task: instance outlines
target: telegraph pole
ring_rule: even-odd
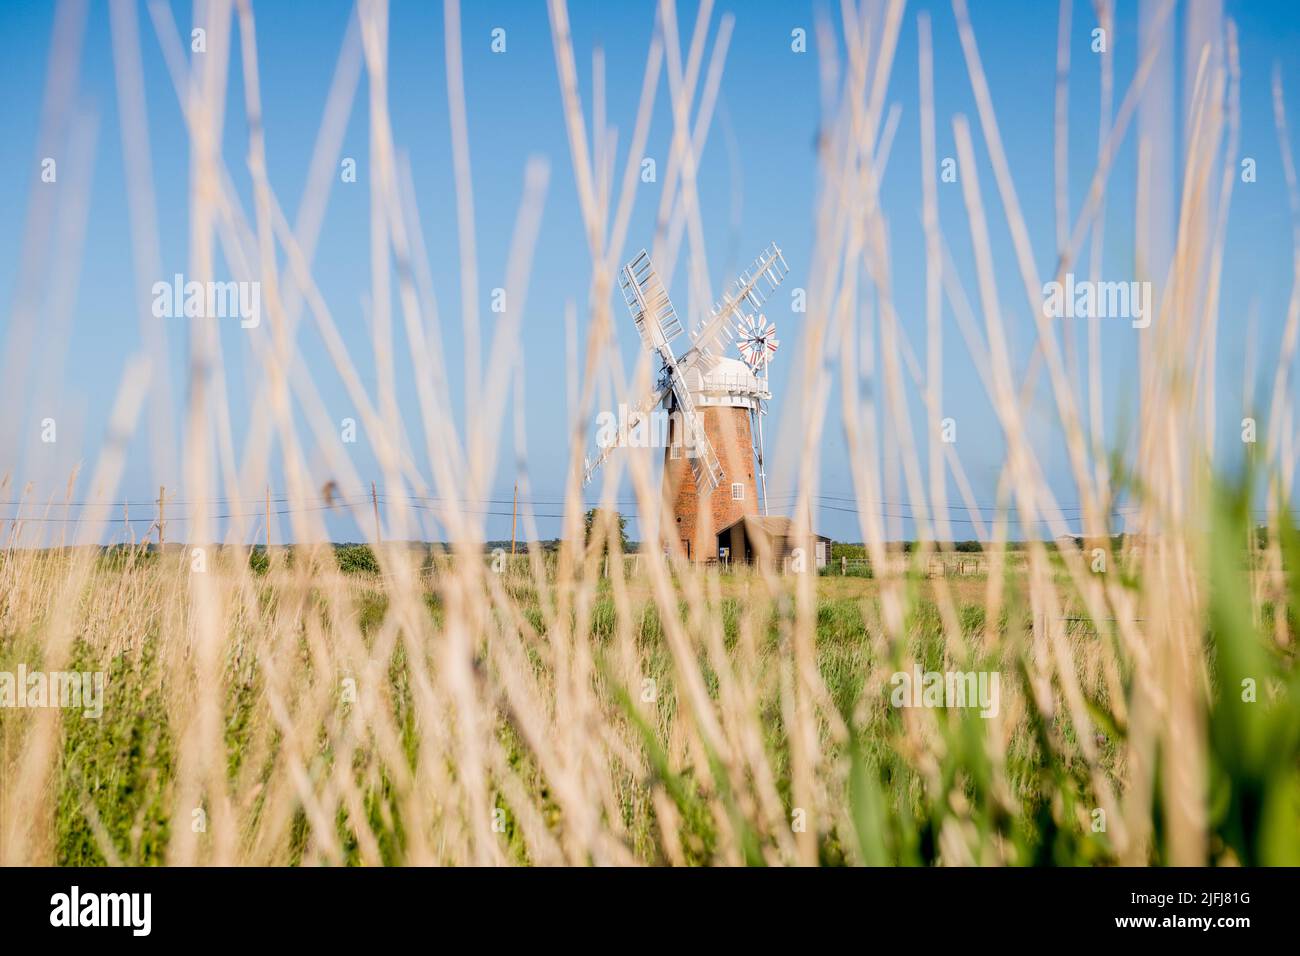
[[[516,533],[517,511],[518,489],[518,481],[516,478],[512,507],[512,526],[511,549],[511,555],[515,555],[516,545]]]
[[[157,503],[158,509],[158,516],[157,523],[159,534],[159,550],[162,551],[165,543],[165,486],[160,485]]]
[[[270,491],[269,484],[266,485],[266,521],[265,532],[266,554],[269,561],[269,556],[271,543],[270,536]]]
[[[374,512],[376,535],[376,543],[382,543],[382,536],[379,512],[377,500],[377,492],[375,483],[373,480],[371,484],[372,498],[372,503]]]

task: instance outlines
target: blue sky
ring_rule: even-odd
[[[466,3],[462,18],[483,319],[491,331],[490,289],[501,286],[526,163],[533,154],[549,159],[551,174],[523,325],[526,372],[528,465],[538,512],[556,513],[567,459],[564,306],[574,300],[585,331],[589,267],[544,2]],[[806,286],[817,196],[814,140],[820,120],[816,52],[792,53],[790,30],[815,25],[812,3],[719,2],[735,23],[717,110],[698,176],[713,293],[770,241],[780,242],[792,272],[768,312],[780,325],[782,350],[771,370],[776,422],[800,342],[802,316],[790,313],[788,289]],[[22,441],[2,459],[19,481],[35,480],[40,497],[61,492],[75,462],[93,463],[126,359],[141,348],[107,3],[91,2],[75,102],[95,130],[89,214],[70,328],[39,327],[41,356],[63,354],[61,376],[29,383],[22,408],[12,409]],[[1241,34],[1243,155],[1257,159],[1258,181],[1234,190],[1224,273],[1218,356],[1220,434],[1236,440],[1248,315],[1253,310],[1263,367],[1271,372],[1292,279],[1290,224],[1268,86],[1275,63],[1281,67],[1292,133],[1300,126],[1300,8],[1290,2],[1226,2]],[[1031,320],[1021,301],[1010,241],[993,189],[951,6],[922,0],[907,7],[887,99],[903,109],[884,186],[899,315],[915,349],[924,354],[924,241],[921,233],[916,14],[927,9],[933,19],[939,157],[954,156],[951,117],[962,112],[972,119],[1003,298],[1020,367],[1033,344]],[[464,421],[456,219],[440,5],[396,0],[390,14],[390,105],[397,145],[409,154],[439,303],[456,420]],[[973,0],[972,18],[1041,274],[1054,263],[1052,119],[1057,20],[1055,2]],[[292,221],[351,7],[350,3],[255,3],[270,180]],[[55,5],[0,2],[0,74],[4,123],[0,146],[0,332],[8,337],[27,203],[40,184],[37,137]],[[363,305],[370,284],[367,102],[363,76],[341,151],[358,161],[358,184],[334,184],[313,271],[372,396],[377,388]],[[619,172],[632,128],[654,16],[652,4],[574,1],[569,8],[585,108],[591,109],[591,50],[605,50],[609,123],[619,129]],[[188,259],[188,139],[150,18],[142,4],[139,16],[164,278],[185,270]],[[944,405],[959,417],[958,449],[980,503],[992,502],[1004,452],[996,421],[952,317],[945,308]],[[1092,4],[1075,0],[1071,91],[1071,211],[1079,210],[1096,154],[1098,58],[1088,51]],[[856,518],[836,496],[853,497],[836,394],[823,441],[818,530],[840,540],[860,540]],[[1130,137],[1116,167],[1108,200],[1103,278],[1131,278],[1135,155]],[[1122,322],[1105,328],[1107,436],[1134,417],[1136,333]],[[254,409],[247,392],[257,364],[245,331],[232,321],[221,328],[237,449]],[[238,51],[232,57],[224,146],[226,161],[252,214]],[[297,343],[335,420],[357,415],[319,340],[304,321]],[[1045,391],[1029,414],[1060,501],[1076,504]],[[938,195],[944,228],[972,299],[975,289],[961,188],[945,184]],[[1120,0],[1113,43],[1118,103],[1137,63],[1137,3]],[[487,536],[508,538],[514,462],[507,425],[488,512]],[[151,500],[157,490],[143,427],[129,458],[120,498]],[[624,259],[651,242],[660,185],[640,185]],[[665,167],[672,126],[663,78],[646,153]],[[174,418],[181,419],[185,319],[170,320]],[[399,369],[398,400],[414,434],[420,426],[410,363]],[[638,338],[620,303],[615,312],[625,366],[637,359]],[[351,453],[361,475],[380,477],[363,434]],[[779,460],[796,436],[770,428],[768,457]],[[51,448],[35,438],[46,415],[59,421],[59,442]],[[338,518],[329,529],[337,540],[360,538],[350,520]],[[677,17],[686,43],[697,6],[683,3]],[[190,6],[176,3],[171,10],[184,35],[190,30]],[[684,268],[672,281],[679,310],[687,300]],[[491,52],[491,30],[506,29],[507,53]],[[772,488],[773,513],[781,512],[789,485]],[[52,293],[72,280],[55,267],[48,284]],[[540,519],[543,537],[558,532],[558,520]]]

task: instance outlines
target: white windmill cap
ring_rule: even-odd
[[[755,375],[746,363],[735,358],[721,357],[706,371],[702,373],[697,365],[685,374],[687,387],[696,399],[704,404],[749,405],[756,397],[765,400],[770,397],[766,383]]]

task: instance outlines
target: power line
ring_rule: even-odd
[[[0,517],[3,521],[54,523],[74,523],[84,521],[95,521],[113,523],[153,522],[154,518],[150,516],[135,517],[123,516],[88,518],[80,515],[67,517],[36,515],[29,516],[17,515]],[[332,510],[334,505],[323,505],[296,509],[287,509],[272,511],[272,515],[285,515],[309,512]],[[215,514],[206,516],[213,520],[253,517],[265,517],[266,511]],[[168,524],[190,522],[190,518],[183,514],[178,516],[169,515],[166,519]]]
[[[453,508],[460,513],[496,517],[512,516],[515,510],[494,509],[492,505],[514,505],[514,498],[453,498],[438,496],[383,493],[376,496],[378,500],[391,505],[403,505],[419,511],[438,512]],[[813,494],[807,496],[819,509],[853,515],[872,514],[887,519],[916,520],[920,518],[913,503],[882,500],[874,503],[882,510],[875,511],[846,505],[860,502],[856,497],[838,494]],[[278,516],[343,509],[362,505],[372,499],[369,490],[346,494],[332,493],[328,504],[289,506],[292,496],[287,493],[275,493],[268,499],[282,507],[268,513]],[[155,500],[92,501],[88,500],[35,502],[31,498],[2,500],[0,505],[16,506],[33,505],[45,511],[73,508],[83,512],[90,509],[151,508],[158,504]],[[948,503],[944,519],[951,523],[973,525],[991,521],[1003,513],[1014,524],[1030,523],[1019,519],[1016,509],[977,503],[973,508],[960,503]],[[27,523],[75,523],[94,520],[115,524],[127,524],[139,521],[154,521],[147,512],[139,517],[105,515],[97,518],[82,513],[72,516],[41,514],[0,516],[0,521],[21,521]],[[519,496],[518,503],[535,518],[562,519],[566,514],[553,508],[567,504],[567,498],[549,495]],[[201,503],[198,499],[168,499],[166,503],[178,509],[167,521],[191,522],[183,508]],[[255,511],[226,511],[207,516],[213,520],[224,520],[265,517],[268,511],[260,509]],[[267,501],[263,498],[215,497],[206,502],[215,507]],[[1105,516],[1118,517],[1143,512],[1139,504],[1112,507]],[[1062,505],[1055,509],[1068,520],[1078,519],[1084,509],[1078,505]],[[778,493],[770,497],[789,502],[802,497],[799,492]],[[636,506],[637,499],[615,499],[611,504],[622,507]],[[940,516],[926,501],[926,519],[938,520]],[[1267,516],[1269,508],[1259,508],[1252,511],[1255,516]],[[533,508],[553,509],[539,512]]]

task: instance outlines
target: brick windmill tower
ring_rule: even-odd
[[[665,500],[685,556],[696,561],[717,557],[716,532],[746,515],[758,515],[760,502],[756,449],[754,419],[762,413],[762,403],[771,398],[766,381],[756,376],[747,364],[732,358],[721,358],[705,373],[695,370],[687,376],[688,387],[703,424],[704,434],[715,451],[723,472],[723,479],[716,488],[700,487],[688,465],[687,435],[670,403],[670,445],[665,450],[663,481]],[[701,512],[701,495],[706,498]]]
[[[789,271],[781,252],[774,242],[738,277],[690,339],[690,347],[677,359],[669,344],[684,331],[666,291],[644,250],[621,270],[621,288],[645,347],[662,360],[658,383],[628,417],[631,428],[663,406],[667,420],[663,480],[666,511],[674,525],[664,536],[678,541],[682,554],[695,562],[717,557],[716,531],[745,515],[758,514],[760,487],[766,512],[761,419],[770,396],[766,375],[767,361],[776,348],[775,326],[769,326],[760,311],[767,295],[774,291]],[[611,455],[613,446],[607,446],[587,465],[585,480]],[[718,355],[727,342],[737,343],[745,362]]]

